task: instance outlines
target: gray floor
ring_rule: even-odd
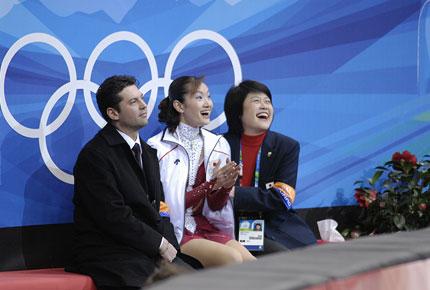
[[[320,245],[299,250],[266,256],[250,263],[201,271],[190,274],[184,274],[152,285],[149,289],[154,290],[188,290],[195,289],[222,290],[237,289],[258,290],[300,289],[326,282],[332,279],[342,279],[357,274],[380,268],[418,260],[430,258],[430,227],[419,231],[409,232],[401,232],[393,234],[368,237],[342,243]]]

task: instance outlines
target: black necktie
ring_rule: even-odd
[[[140,147],[138,143],[135,143],[135,144],[132,149],[132,150],[134,154],[134,156],[140,168],[142,169],[142,167],[141,152]]]

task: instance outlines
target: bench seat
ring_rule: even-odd
[[[96,290],[95,285],[90,277],[84,275],[66,272],[65,273],[64,268],[52,268],[50,269],[24,270],[0,272],[0,289],[5,290],[84,290]]]

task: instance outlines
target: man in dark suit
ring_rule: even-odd
[[[139,289],[154,270],[155,266],[163,259],[169,262],[175,259],[179,248],[166,210],[160,211],[160,202],[165,207],[162,187],[160,181],[156,151],[139,138],[139,130],[147,124],[147,107],[133,77],[125,76],[114,76],[105,80],[96,93],[99,109],[108,124],[97,133],[95,137],[87,143],[80,153],[74,168],[75,192],[73,200],[75,205],[74,219],[75,233],[75,241],[72,264],[66,270],[86,274],[92,277],[98,289]]]

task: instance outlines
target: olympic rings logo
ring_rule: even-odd
[[[168,87],[172,81],[171,77],[174,64],[181,51],[192,42],[199,40],[210,40],[221,46],[230,58],[234,73],[234,83],[238,84],[242,79],[242,73],[239,58],[229,41],[216,32],[208,30],[197,30],[186,35],[178,42],[171,52],[165,67],[164,77],[159,77],[155,57],[145,40],[135,33],[124,31],[112,33],[99,42],[91,54],[85,67],[83,80],[78,80],[74,61],[69,51],[59,40],[52,36],[44,33],[31,33],[17,40],[8,50],[2,62],[0,69],[0,108],[9,126],[19,134],[25,137],[39,139],[39,147],[42,158],[50,172],[61,181],[70,184],[74,184],[74,176],[60,169],[53,161],[48,151],[46,137],[54,132],[65,122],[71,111],[75,101],[77,90],[83,90],[85,105],[92,119],[99,127],[103,127],[106,123],[97,110],[92,100],[91,93],[97,91],[98,85],[91,81],[92,70],[99,55],[110,45],[119,41],[127,41],[133,43],[139,47],[147,58],[150,67],[151,79],[138,89],[144,94],[150,91],[150,96],[148,104],[148,119],[151,114],[155,105],[159,87],[163,87],[165,98],[168,93]],[[6,72],[13,57],[21,48],[32,43],[44,43],[53,47],[61,54],[67,65],[70,81],[56,90],[47,102],[43,110],[38,128],[29,128],[18,122],[11,113],[6,102],[5,89]],[[54,106],[68,92],[66,104],[55,120],[48,124],[48,119]],[[224,111],[205,127],[210,130],[215,129],[226,121]]]

